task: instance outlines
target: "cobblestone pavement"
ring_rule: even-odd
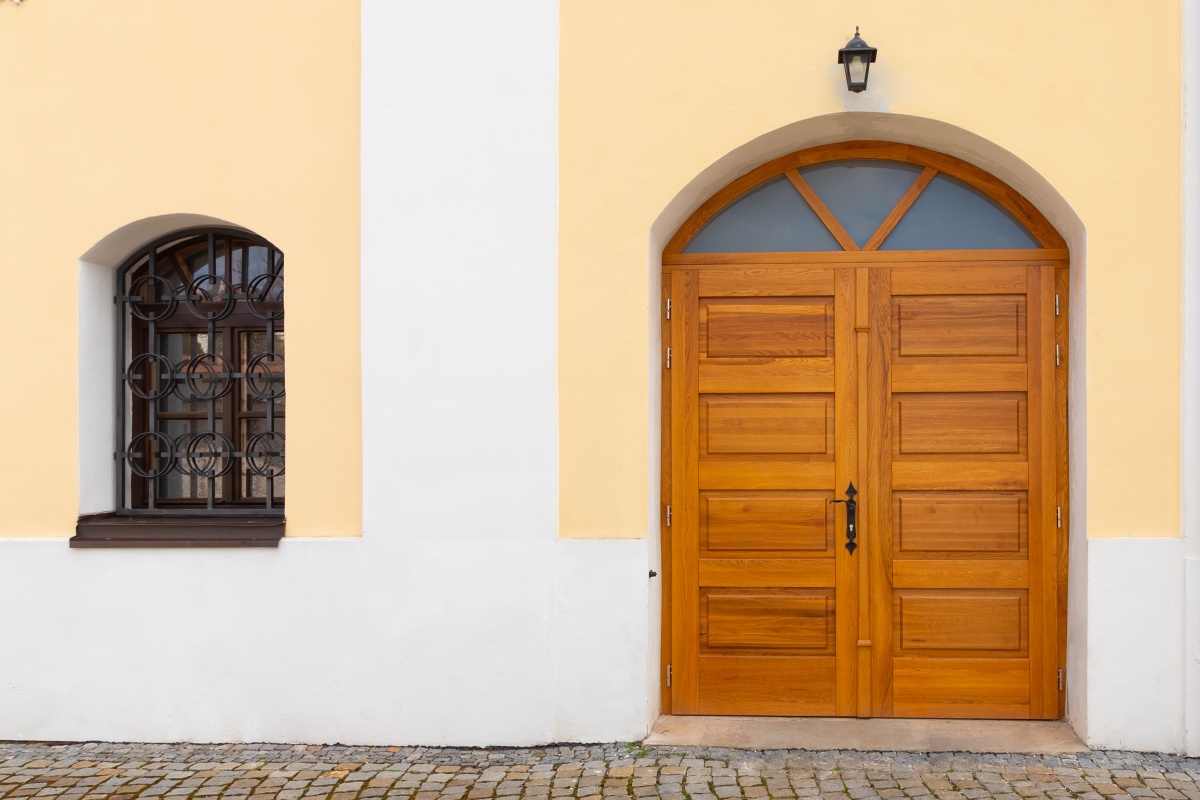
[[[668,800],[730,798],[819,798],[823,800],[914,798],[918,800],[1021,800],[1031,798],[1200,800],[1200,758],[1109,751],[1067,756],[993,754],[826,751],[750,751],[689,747],[645,747],[635,744],[560,746],[524,749],[466,749],[281,745],[169,745],[0,743],[0,798],[64,800],[408,800],[453,800],[642,797]]]

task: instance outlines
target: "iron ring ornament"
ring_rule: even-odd
[[[284,285],[282,276],[272,273],[261,275],[253,279],[247,287],[246,294],[247,307],[252,314],[264,320],[277,320],[283,316],[283,299]]]
[[[189,360],[184,369],[184,378],[194,400],[205,401],[219,399],[229,392],[232,387],[233,370],[228,360],[216,353],[204,353]]]
[[[281,476],[285,473],[284,457],[285,443],[285,435],[276,431],[266,431],[255,435],[248,441],[245,456],[245,462],[247,470],[256,475],[267,478],[275,478]]]
[[[204,478],[214,478],[222,476],[229,472],[233,465],[233,458],[236,454],[232,443],[229,438],[215,431],[207,431],[196,434],[191,437],[181,459],[187,463],[188,474]]]
[[[284,355],[274,352],[265,352],[254,357],[248,362],[245,375],[246,389],[255,398],[263,401],[280,399],[285,395],[284,378]]]
[[[153,431],[145,431],[133,437],[127,450],[124,455],[130,470],[141,478],[150,479],[161,477],[170,471],[175,464],[176,452],[171,438],[161,432]],[[148,457],[142,448],[153,448],[153,443],[157,443],[156,452]],[[153,459],[160,462],[157,468],[148,465]],[[145,463],[138,462],[145,458]]]
[[[140,354],[131,361],[124,377],[132,394],[141,399],[156,400],[167,396],[172,392],[177,381],[177,376],[169,358],[153,352]],[[157,387],[153,388],[153,383],[150,379],[152,375],[157,379]]]
[[[236,302],[236,295],[229,283],[222,277],[210,274],[197,277],[188,286],[186,300],[189,309],[197,318],[213,321],[220,320],[232,313]]]
[[[175,290],[164,277],[149,275],[144,275],[135,279],[130,285],[127,300],[130,313],[139,319],[148,322],[154,322],[168,318],[176,311],[179,299]],[[150,310],[156,307],[164,307],[157,314]],[[142,296],[143,289],[147,292],[147,297]]]

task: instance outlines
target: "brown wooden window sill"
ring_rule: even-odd
[[[107,513],[81,516],[77,522],[76,533],[69,542],[71,548],[183,548],[206,547],[277,547],[285,532],[284,516],[203,516],[189,515],[155,516],[127,516]]]

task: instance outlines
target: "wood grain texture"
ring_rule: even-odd
[[[899,357],[949,357],[962,356],[976,358],[990,356],[1025,357],[1024,297],[1001,295],[969,296],[909,297],[898,299],[895,304],[896,346]]]
[[[784,651],[805,651],[827,653],[831,651],[834,637],[834,605],[832,591],[816,590],[743,593],[723,589],[708,591],[703,595],[701,628],[705,651],[750,649]]]
[[[938,462],[900,461],[892,464],[892,488],[896,490],[957,490],[970,491],[993,490],[1024,490],[1028,488],[1029,478],[1029,464],[1022,461],[954,462],[952,472]]]
[[[699,468],[699,488],[703,490],[724,489],[781,490],[797,489],[834,490],[835,470],[833,461],[788,462],[703,461]]]
[[[861,479],[857,471],[860,445],[860,433],[857,428],[858,382],[859,365],[855,324],[857,309],[857,275],[849,270],[838,270],[835,299],[836,317],[835,365],[836,369],[835,418],[844,422],[835,440],[835,486],[843,491],[835,494],[843,500],[845,488]],[[858,629],[859,601],[859,563],[864,557],[862,550],[863,538],[859,532],[857,551],[852,554],[845,548],[846,512],[844,504],[837,504],[837,543],[835,547],[837,619],[836,650],[838,669],[836,684],[836,710],[839,715],[850,716],[857,714]]]
[[[893,269],[892,296],[983,295],[1023,295],[1027,289],[1027,268],[1023,265],[995,265],[967,266],[957,261],[951,264],[932,264],[922,262],[906,269]]]
[[[1069,343],[1070,275],[1068,269],[1055,269],[1055,289],[1058,299],[1055,323],[1055,340],[1061,351],[1060,363],[1055,373],[1056,485],[1057,504],[1061,509],[1061,523],[1057,529],[1058,550],[1057,557],[1058,582],[1057,613],[1057,669],[1063,669],[1064,690],[1058,692],[1058,719],[1066,716],[1066,660],[1067,644],[1070,508],[1069,485],[1069,445],[1067,407],[1070,349]]]
[[[1024,492],[956,492],[903,492],[894,494],[893,531],[896,555],[905,557],[933,552],[948,553],[1013,554],[1025,551],[1027,534],[1027,504]]]
[[[699,646],[699,612],[697,599],[699,590],[699,496],[695,489],[698,481],[700,432],[698,392],[699,316],[698,275],[680,271],[672,276],[673,313],[671,323],[671,336],[673,352],[671,371],[671,452],[672,464],[671,493],[673,510],[671,595],[672,601],[672,645],[673,673],[671,700],[674,713],[697,713],[699,706],[698,664]]]
[[[834,516],[830,502],[832,493],[818,492],[704,492],[701,501],[702,552],[715,551],[780,551],[796,553],[832,555],[834,531]]]
[[[701,657],[699,679],[701,698],[697,713],[719,715],[810,716],[833,716],[836,712],[835,695],[836,665],[834,657],[767,657],[708,655]]]
[[[791,587],[832,588],[834,584],[835,569],[833,559],[769,558],[700,558],[698,562],[698,585],[706,587],[767,587],[784,588]]]
[[[792,395],[703,396],[701,400],[701,435],[704,442],[702,457],[723,454],[832,455],[833,413],[833,398],[828,395]]]
[[[1021,719],[1029,717],[1029,661],[1021,658],[946,658],[905,656],[894,659],[894,710],[897,717],[997,718]]]
[[[659,559],[662,618],[660,629],[659,697],[661,714],[673,714],[670,688],[667,684],[667,665],[672,663],[671,649],[672,643],[672,586],[673,564],[671,546],[671,528],[667,526],[666,506],[672,502],[671,483],[672,462],[671,455],[671,372],[665,368],[665,357],[660,378],[660,403],[662,423],[660,433],[660,508],[660,552]],[[664,349],[671,346],[671,320],[667,318],[666,311],[672,288],[672,276],[664,275],[661,282],[662,300],[660,323],[661,344]]]
[[[1016,394],[983,393],[961,394],[921,394],[911,393],[895,399],[892,404],[896,432],[894,457],[908,457],[921,455],[960,456],[1004,455],[1019,456],[1025,454],[1027,443],[1025,398]]]
[[[948,589],[966,587],[980,587],[1014,589],[1023,589],[1028,586],[1030,573],[1028,561],[1013,559],[1009,560],[964,558],[896,558],[892,564],[892,584],[895,588],[926,589]]]
[[[964,392],[1015,392],[1024,393],[1028,387],[1028,370],[1024,363],[1001,364],[917,363],[902,362],[892,364],[892,389],[894,393],[936,392],[941,393]]]
[[[702,337],[704,355],[710,358],[770,356],[781,357],[829,357],[832,340],[832,307],[825,303],[797,302],[769,304],[742,302],[734,304],[708,304],[703,310],[707,312]]]
[[[1020,590],[990,591],[949,589],[945,590],[896,590],[895,624],[898,633],[896,644],[898,655],[920,650],[951,651],[1006,651],[1018,654],[1028,643],[1024,592]]]
[[[863,400],[867,409],[866,438],[867,502],[867,527],[863,534],[869,539],[870,591],[869,605],[871,653],[871,716],[892,716],[894,712],[893,691],[893,602],[891,494],[895,478],[892,454],[892,424],[890,387],[891,355],[892,280],[897,270],[884,268],[870,269],[868,281],[870,328],[868,346],[866,390]]]

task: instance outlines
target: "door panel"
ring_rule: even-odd
[[[673,273],[673,308],[680,309],[672,328],[672,451],[687,450],[686,461],[675,456],[672,475],[672,551],[695,560],[672,575],[673,611],[673,656],[672,700],[674,713],[829,714],[852,713],[853,663],[843,672],[839,660],[853,651],[856,616],[854,565],[838,566],[850,557],[838,541],[843,512],[832,502],[854,477],[855,377],[853,343],[854,281],[832,269],[757,270],[738,276],[679,270]],[[694,442],[686,429],[695,425]]]
[[[1046,267],[1018,267],[980,276],[916,267],[873,270],[869,303],[872,310],[870,365],[872,419],[869,462],[877,466],[870,501],[879,509],[868,536],[877,555],[872,564],[872,708],[874,715],[1020,718],[1057,717],[1057,694],[1048,692],[1054,649],[1044,634],[1054,627],[1056,598],[1050,596],[1055,540],[1053,525],[1053,435],[1052,338],[1044,322],[1053,312],[1052,272]]]

